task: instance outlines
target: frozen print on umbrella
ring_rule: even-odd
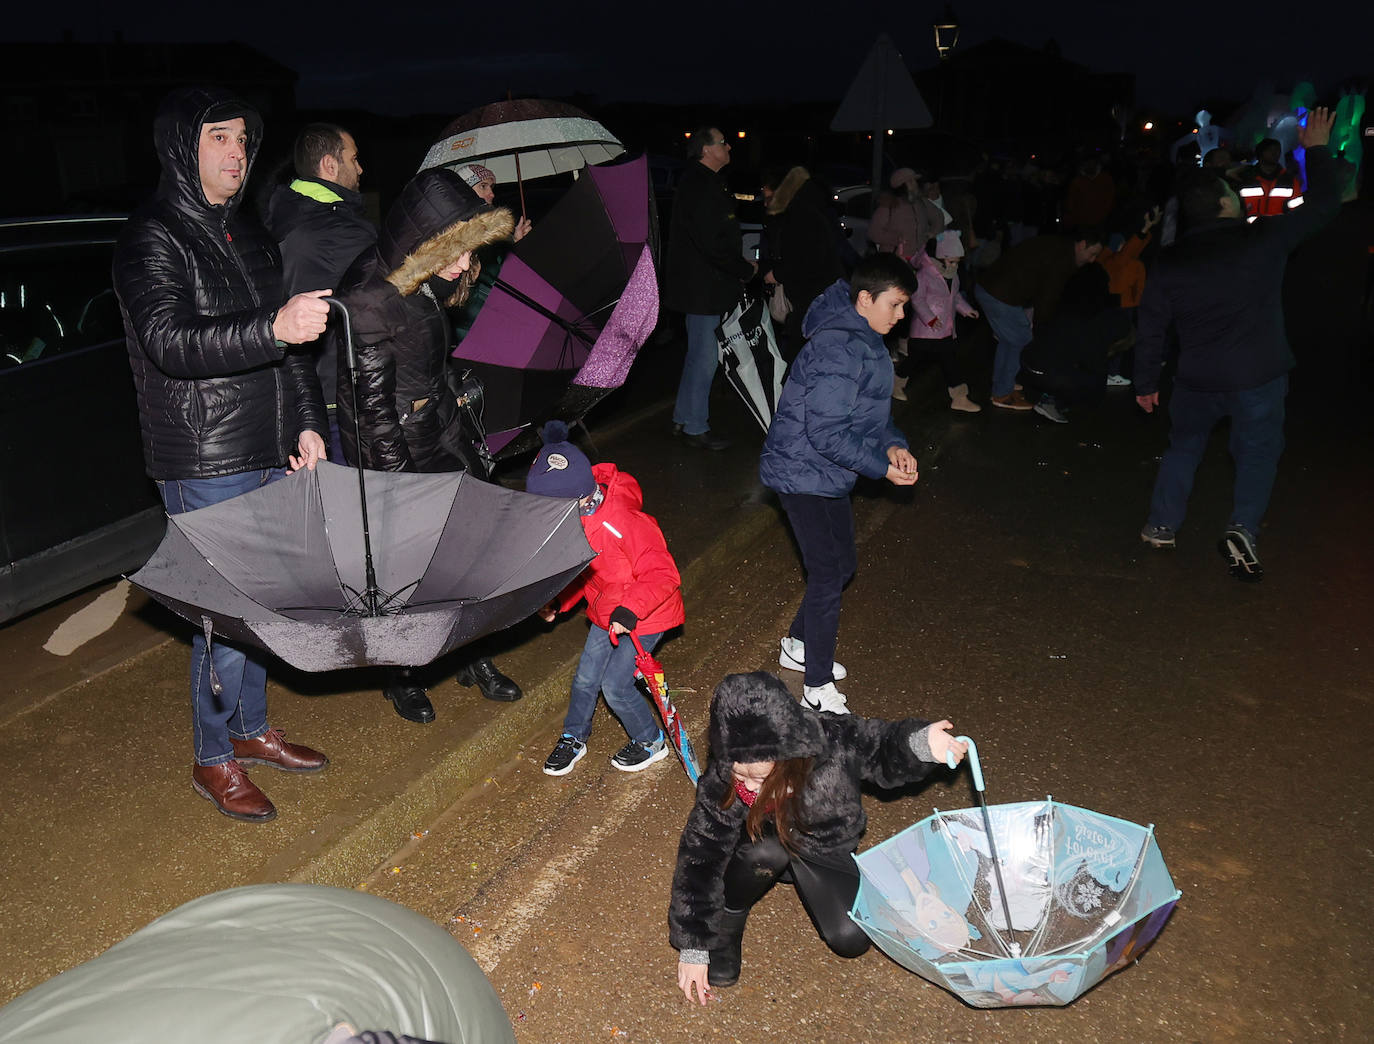
[[[891,958],[977,1007],[1065,1005],[1139,955],[1158,934],[1179,896],[1149,828],[1049,800],[989,807],[992,845],[977,811],[939,812],[857,857],[862,883],[850,914]],[[999,858],[999,875],[991,864],[994,850]]]

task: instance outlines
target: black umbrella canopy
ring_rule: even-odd
[[[203,509],[169,517],[168,534],[150,562],[130,579],[159,601],[213,635],[261,647],[301,670],[318,671],[374,665],[421,666],[465,643],[520,621],[553,598],[592,558],[574,502],[506,490],[463,474],[363,473],[381,612],[367,616],[361,597],[367,582],[357,472],[322,461],[314,471],[300,472],[248,494]]]

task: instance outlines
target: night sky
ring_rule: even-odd
[[[454,112],[506,96],[591,94],[602,101],[716,102],[838,99],[879,31],[888,31],[911,66],[935,64],[932,24],[943,3],[748,4],[697,0],[677,4],[551,3],[227,3],[196,5],[158,0],[131,5],[71,0],[58,4],[27,4],[4,21],[5,40],[58,40],[66,29],[79,41],[110,40],[118,30],[128,42],[240,40],[300,73],[297,101],[304,108],[363,108],[385,113]],[[1184,114],[1210,98],[1245,100],[1263,79],[1285,93],[1297,79],[1310,79],[1321,89],[1374,71],[1374,4],[1353,2],[1329,5],[1350,12],[1305,29],[1297,18],[1305,5],[1261,2],[1242,10],[1234,4],[997,0],[953,4],[961,26],[960,49],[998,36],[1037,48],[1053,37],[1065,57],[1099,71],[1136,73],[1138,103]],[[1282,17],[1262,18],[1264,10],[1283,12]]]

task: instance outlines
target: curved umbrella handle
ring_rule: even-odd
[[[642,656],[644,654],[644,650],[637,635],[633,630],[627,632],[632,641],[638,654]],[[619,642],[619,635],[612,629],[607,631],[610,642],[614,646],[618,646]]]
[[[966,735],[955,737],[956,740],[967,744],[967,757],[972,775],[975,788],[980,793],[985,790],[985,786],[976,744],[972,738]],[[946,754],[946,764],[952,769],[958,767],[952,752]]]

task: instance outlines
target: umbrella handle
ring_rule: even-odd
[[[972,775],[975,788],[980,793],[985,790],[985,786],[976,744],[970,736],[957,736],[956,740],[968,744],[967,757]],[[956,768],[957,764],[951,751],[946,754],[946,763],[950,769]]]
[[[628,633],[639,655],[644,655],[644,650],[637,635],[633,630],[626,633]],[[613,629],[609,629],[608,635],[613,646],[618,646],[619,642],[619,637]]]

